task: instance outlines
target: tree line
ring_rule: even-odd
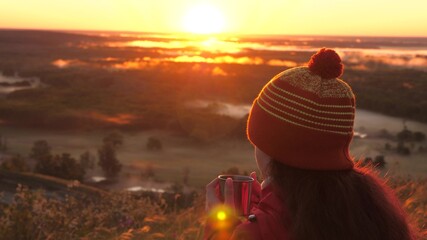
[[[97,156],[88,151],[86,151],[77,158],[68,153],[52,154],[52,148],[46,140],[39,140],[34,142],[28,157],[25,157],[19,154],[13,155],[1,163],[0,169],[11,171],[27,172],[31,171],[42,174],[66,179],[83,181],[87,171],[93,169],[96,164],[102,169],[106,178],[110,181],[116,181],[122,169],[122,165],[117,156],[117,150],[123,145],[124,139],[121,133],[113,132],[102,139],[102,144],[97,151]],[[160,140],[155,137],[149,137],[146,144],[146,149],[150,151],[161,151],[163,146]],[[30,167],[29,160],[33,160],[35,163],[33,169]],[[150,176],[154,176],[154,169],[150,169]],[[0,137],[0,143],[4,144],[5,140]],[[3,147],[0,152],[6,152],[7,149]]]

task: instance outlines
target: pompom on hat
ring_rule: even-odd
[[[339,78],[343,72],[343,67],[340,57],[334,50],[323,48],[311,57],[307,67],[298,67],[289,69],[280,73],[271,79],[263,88],[258,96],[254,101],[250,112],[247,124],[247,136],[252,143],[275,160],[296,168],[316,170],[339,170],[352,169],[354,164],[349,152],[349,146],[352,138],[355,112],[355,97],[350,86]]]

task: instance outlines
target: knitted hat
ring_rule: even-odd
[[[297,168],[319,170],[338,170],[351,169],[354,165],[349,153],[349,145],[352,139],[355,110],[355,97],[350,86],[338,78],[342,75],[343,68],[340,57],[334,50],[324,48],[311,57],[307,67],[298,67],[289,69],[280,73],[271,79],[263,88],[253,103],[247,123],[247,137],[257,147],[275,160]]]

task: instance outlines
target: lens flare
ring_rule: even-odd
[[[219,211],[216,216],[218,220],[222,221],[226,219],[227,217],[226,213],[223,211]]]

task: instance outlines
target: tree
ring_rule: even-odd
[[[377,155],[375,158],[373,163],[375,167],[382,169],[384,168],[386,164],[385,157],[382,155]]]
[[[361,167],[368,166],[372,166],[373,162],[373,159],[370,157],[365,157],[365,158],[360,160],[360,165]]]
[[[30,158],[33,158],[36,162],[35,168],[34,171],[38,173],[49,175],[51,175],[55,174],[56,170],[55,165],[56,165],[53,159],[53,157],[51,153],[51,148],[46,140],[39,140],[35,142],[34,143],[32,149],[31,148]]]
[[[56,176],[57,165],[58,165],[55,161],[52,155],[50,155],[43,158],[38,159],[35,166],[34,171],[35,172],[48,175],[55,176]]]
[[[410,149],[407,147],[405,145],[403,141],[399,141],[396,149],[398,151],[396,152],[402,155],[410,155],[411,153]]]
[[[54,173],[54,176],[60,177],[65,179],[76,180],[82,181],[84,177],[85,173],[84,169],[75,159],[71,157],[71,155],[67,153],[63,153],[63,154],[54,156],[54,162],[58,163],[58,168],[56,173]]]
[[[5,161],[0,165],[0,169],[11,171],[20,172],[25,172],[30,171],[30,167],[28,165],[26,161],[23,157],[19,155],[16,155],[11,158]]]
[[[82,181],[85,175],[85,171],[83,167],[73,158],[72,158],[70,154],[66,153],[54,155],[44,155],[43,157],[39,157],[36,164],[35,168],[35,172],[47,175],[65,179]]]
[[[413,135],[413,137],[414,141],[419,142],[423,142],[426,138],[425,134],[422,132],[416,131],[418,132],[414,132]]]
[[[98,164],[103,170],[107,178],[112,179],[116,178],[118,174],[121,170],[122,166],[116,156],[116,151],[115,147],[112,142],[105,142],[104,140],[104,143],[102,147],[98,150],[99,158]]]
[[[405,125],[404,129],[397,134],[397,138],[400,143],[400,141],[404,142],[407,141],[411,141],[413,138],[413,133],[409,130],[408,130]]]
[[[47,157],[51,156],[51,148],[46,140],[39,140],[35,142],[34,142],[33,146],[31,150],[30,157],[36,160],[36,161],[47,158]]]

